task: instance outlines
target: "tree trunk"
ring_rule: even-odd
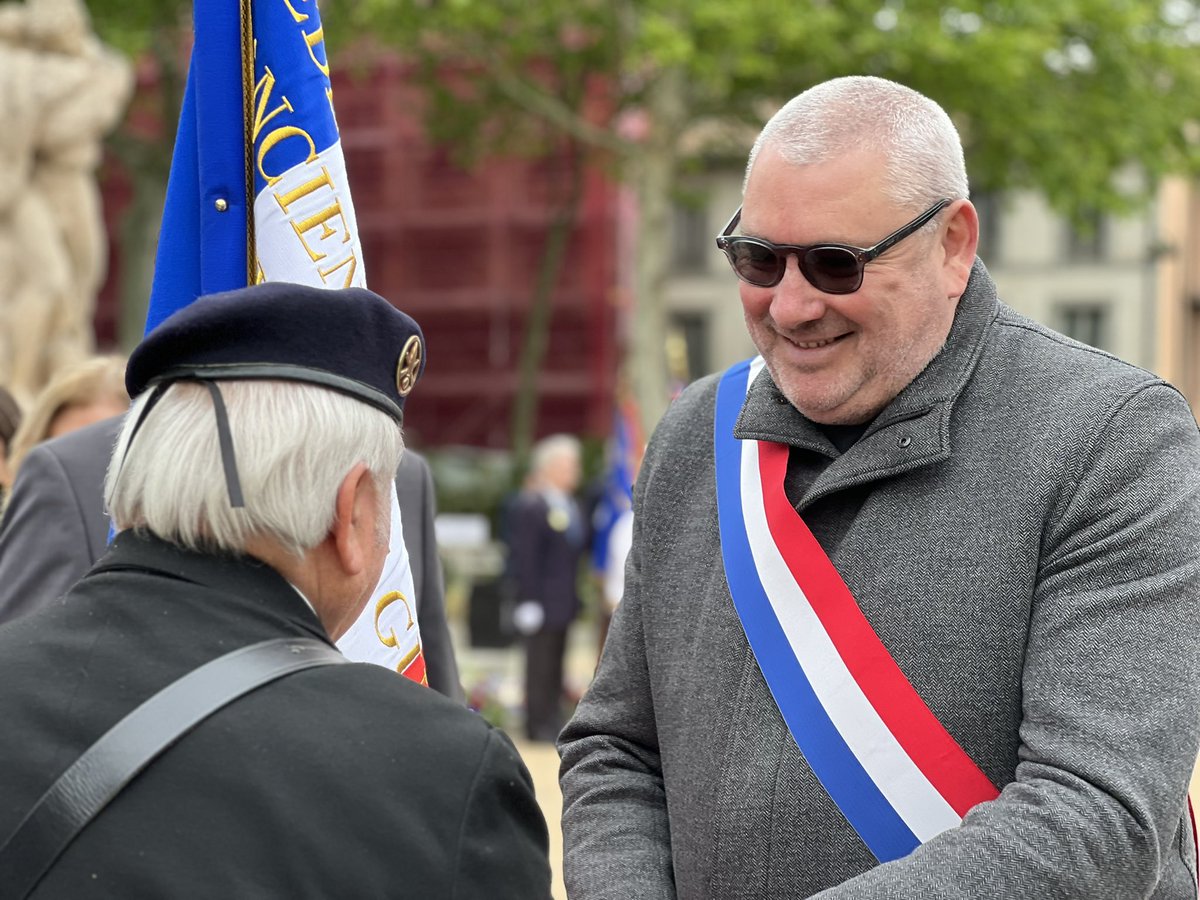
[[[518,382],[513,405],[511,433],[515,479],[520,479],[526,470],[536,430],[539,395],[538,380],[547,345],[553,308],[555,290],[562,270],[571,236],[576,226],[584,177],[584,165],[573,145],[568,151],[571,175],[567,195],[547,230],[546,243],[541,257],[518,365]]]
[[[130,352],[143,336],[153,279],[157,249],[176,134],[186,82],[186,68],[180,64],[180,43],[184,39],[174,25],[157,27],[150,51],[156,63],[157,79],[156,86],[160,137],[149,138],[133,133],[120,136],[110,144],[131,180],[132,199],[121,220],[121,270],[118,291],[119,314],[118,337],[124,352]]]
[[[131,203],[121,220],[121,267],[118,288],[119,319],[118,328],[119,342],[124,352],[129,353],[143,336],[154,271],[156,252],[166,193],[166,181],[160,172],[134,168],[129,173],[133,183]]]
[[[671,258],[671,204],[678,164],[676,142],[684,125],[686,80],[684,72],[677,68],[664,71],[649,90],[647,110],[650,120],[650,137],[631,160],[631,180],[639,201],[638,231],[635,254],[633,297],[633,332],[627,365],[633,390],[640,412],[644,433],[649,435],[666,408],[670,391],[666,359],[667,319],[664,294]]]

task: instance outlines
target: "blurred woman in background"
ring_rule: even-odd
[[[124,412],[128,409],[129,399],[124,385],[125,359],[119,356],[97,356],[60,370],[37,395],[13,437],[8,462],[11,477],[15,478],[22,460],[36,444]]]
[[[3,505],[4,499],[11,487],[12,481],[12,471],[8,463],[9,450],[22,417],[20,408],[10,393],[5,388],[0,388],[0,509]]]

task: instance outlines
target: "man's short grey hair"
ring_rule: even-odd
[[[535,473],[543,471],[551,461],[562,456],[572,456],[577,459],[581,456],[581,443],[576,437],[565,434],[557,434],[546,437],[534,445],[531,456],[531,471]]]
[[[130,447],[130,434],[151,392],[140,395],[127,415],[106,479],[105,500],[118,528],[141,528],[171,542],[197,551],[243,553],[249,537],[270,537],[298,556],[323,541],[334,523],[337,488],[355,464],[364,463],[373,475],[384,510],[390,511],[390,489],[403,449],[402,429],[387,414],[351,397],[324,388],[295,382],[249,380],[218,382],[226,406],[245,507],[231,508],[223,467],[212,399],[203,384],[182,381],[171,385],[147,415]]]
[[[873,76],[846,76],[821,83],[794,97],[767,122],[752,148],[746,170],[746,181],[762,148],[772,146],[792,165],[820,164],[859,147],[879,150],[885,157],[887,191],[889,198],[901,207],[924,208],[943,198],[968,199],[969,188],[960,136],[949,116],[936,102],[903,85]]]

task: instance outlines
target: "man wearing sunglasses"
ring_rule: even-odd
[[[635,491],[634,536],[621,603],[594,683],[561,737],[566,882],[572,900],[700,898],[1195,898],[1197,845],[1185,793],[1200,739],[1200,644],[1196,639],[1200,554],[1200,436],[1186,400],[1162,380],[1023,318],[1001,301],[976,251],[978,230],[957,130],[940,106],[908,88],[873,77],[829,81],[797,96],[768,122],[750,154],[742,205],[716,240],[736,275],[747,326],[761,356],[693,384],[668,411],[650,444]]]

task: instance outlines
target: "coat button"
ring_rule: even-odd
[[[912,443],[912,438],[908,436],[902,436],[898,441],[898,446],[902,448],[908,448]]]

